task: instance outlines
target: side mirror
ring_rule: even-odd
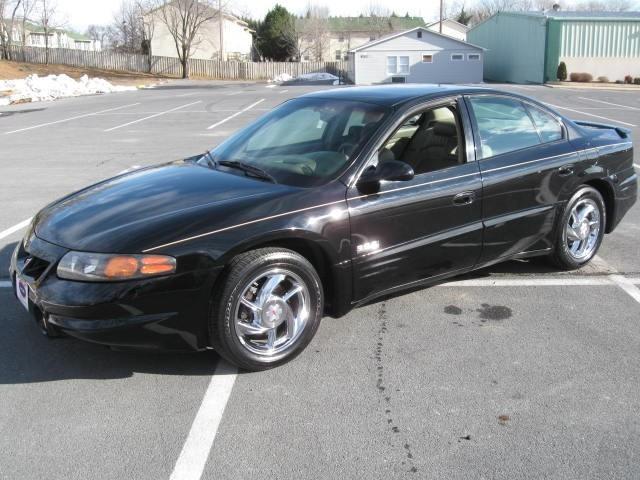
[[[376,186],[382,181],[407,181],[413,179],[415,175],[411,166],[404,162],[393,160],[389,160],[379,163],[377,167],[371,167],[363,172],[358,182],[358,186],[361,187],[370,188],[375,185]]]

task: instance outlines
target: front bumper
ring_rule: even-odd
[[[209,298],[220,268],[211,268],[182,271],[170,276],[126,282],[82,282],[59,279],[56,274],[57,263],[68,250],[43,240],[32,234],[27,241],[19,244],[13,254],[10,269],[10,274],[15,288],[16,274],[28,283],[30,311],[38,322],[44,319],[57,330],[80,339],[120,348],[135,348],[159,350],[201,350],[209,345],[208,332]]]

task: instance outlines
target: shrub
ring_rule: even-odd
[[[587,83],[592,81],[593,79],[592,75],[588,73],[581,72],[577,72],[575,73],[571,73],[570,76],[570,80],[573,82],[582,82]]]
[[[601,83],[609,83],[609,78],[605,76],[599,76],[597,80]]]
[[[622,84],[625,82],[622,80],[616,80],[615,83],[618,84]]]
[[[631,75],[626,75],[624,78],[624,83],[631,84],[633,79]]]
[[[557,78],[562,81],[565,81],[567,78],[567,68],[565,63],[561,61],[557,69]]]
[[[636,85],[640,85],[640,77],[636,77],[633,79],[633,83]]]

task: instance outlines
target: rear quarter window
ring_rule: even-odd
[[[563,139],[563,128],[559,121],[552,115],[537,107],[530,105],[526,105],[532,117],[540,135],[542,142],[545,143],[557,141]]]

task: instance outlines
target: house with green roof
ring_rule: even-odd
[[[29,47],[43,47],[47,46],[46,38],[48,35],[48,48],[63,48],[90,51],[100,51],[101,47],[100,42],[95,41],[88,37],[75,31],[58,28],[50,29],[47,36],[43,27],[33,22],[28,21],[24,22],[25,38],[25,45]],[[22,41],[22,22],[19,18],[14,24],[13,30],[11,36],[12,43],[16,45],[20,45]]]
[[[349,51],[371,41],[376,40],[387,35],[426,25],[423,18],[419,17],[393,15],[389,17],[380,16],[330,17],[326,19],[302,18],[298,20],[297,28],[301,33],[300,45],[299,50],[302,61],[334,61],[347,60]]]
[[[470,42],[485,48],[485,79],[494,81],[520,83],[543,83],[556,80],[559,63],[564,62],[569,73],[590,73],[594,79],[605,77],[611,81],[621,80],[627,75],[640,76],[640,12],[604,12],[564,11],[556,9],[544,12],[499,12],[471,29],[467,34]]]

